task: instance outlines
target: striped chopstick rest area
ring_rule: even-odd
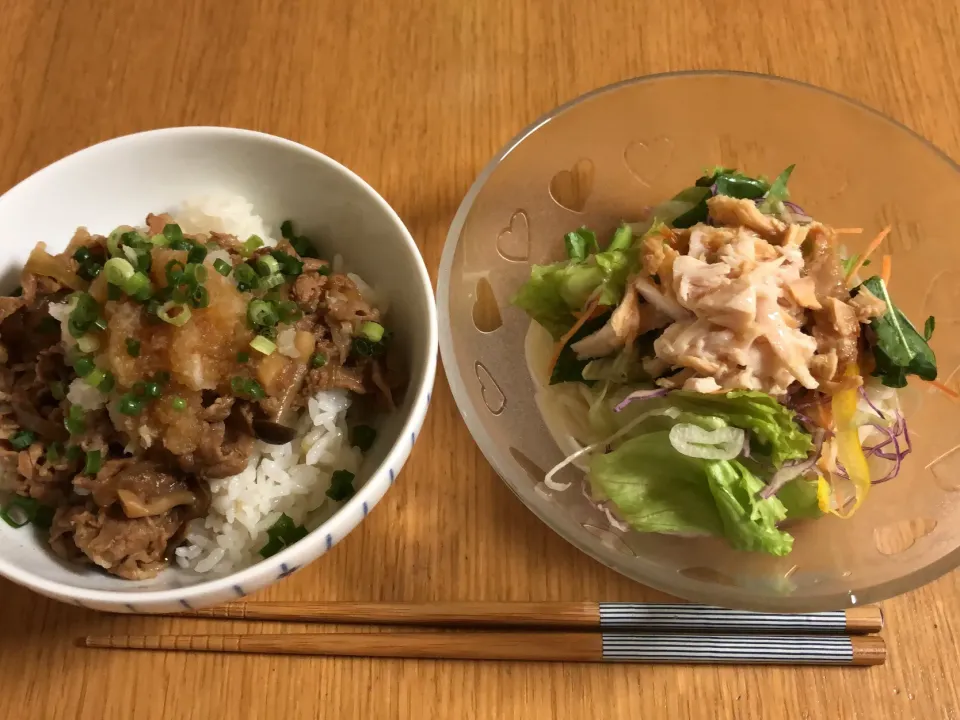
[[[884,619],[878,606],[867,606],[837,611],[791,614],[750,612],[692,604],[596,602],[457,602],[424,603],[362,602],[260,602],[238,603],[178,615],[185,616],[242,620],[267,620],[301,622],[412,625],[456,627],[564,628],[722,633],[748,632],[781,634],[800,633],[864,634],[881,631]]]
[[[690,635],[560,632],[445,632],[326,633],[263,635],[134,636],[88,637],[81,640],[83,646],[97,648],[235,653],[433,659],[529,661],[552,662],[609,662],[707,664],[870,665],[883,664],[886,654],[884,641],[877,636],[719,635],[695,634]]]

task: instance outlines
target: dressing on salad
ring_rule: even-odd
[[[861,507],[872,485],[895,478],[912,444],[896,395],[911,375],[938,386],[936,360],[928,343],[936,325],[931,316],[919,331],[894,304],[889,289],[892,260],[883,254],[879,274],[862,277],[890,228],[880,233],[860,256],[845,257],[840,238],[859,229],[833,228],[817,221],[788,199],[792,165],[771,182],[718,166],[651,212],[647,221],[619,226],[603,250],[591,230],[583,227],[565,235],[566,261],[535,267],[512,301],[533,319],[527,345],[531,371],[542,387],[537,399],[553,430],[561,417],[568,456],[543,478],[548,489],[562,491],[571,485],[557,478],[572,463],[586,472],[585,491],[617,527],[636,531],[723,537],[736,549],[789,554],[794,538],[782,528],[786,521],[832,514],[845,519]]]

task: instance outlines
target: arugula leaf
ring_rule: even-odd
[[[750,177],[736,170],[716,166],[712,171],[697,179],[694,186],[686,189],[677,194],[672,201],[689,201],[695,203],[690,210],[675,218],[672,223],[667,220],[663,220],[676,228],[686,228],[707,220],[708,213],[707,199],[714,194],[725,195],[741,199],[755,199],[763,197],[772,187],[764,180]]]
[[[867,336],[876,362],[876,368],[873,375],[880,378],[882,383],[888,387],[899,388],[906,385],[908,375],[916,375],[925,380],[935,380],[937,376],[936,357],[923,337],[915,328],[906,316],[895,306],[890,298],[886,285],[880,277],[874,276],[863,282],[862,286],[886,303],[888,309],[882,316],[872,319],[869,325],[872,332]],[[932,334],[935,323],[928,319],[925,329]]]
[[[588,255],[599,252],[599,248],[597,242],[595,233],[584,226],[565,235],[564,240],[567,254],[570,259],[578,262],[585,260]]]
[[[851,269],[855,266],[859,259],[860,255],[856,254],[846,259],[841,262],[845,275],[849,273]],[[868,259],[864,261],[861,267],[865,268],[871,264],[871,260]]]
[[[583,379],[583,370],[591,359],[579,359],[571,347],[571,345],[602,328],[610,317],[613,312],[606,312],[585,322],[562,348],[557,361],[553,369],[550,380],[551,385],[564,382],[580,382],[590,386],[595,381]]]
[[[935,319],[932,315],[927,318],[925,322],[923,335],[925,340],[928,341],[931,339],[935,329]]]
[[[789,199],[789,192],[787,184],[796,165],[791,164],[774,180],[758,208],[763,213],[769,213],[773,210],[785,200]]]

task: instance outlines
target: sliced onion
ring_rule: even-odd
[[[675,450],[689,457],[712,460],[731,460],[739,456],[743,449],[746,432],[741,428],[725,427],[714,430],[706,430],[696,425],[685,423],[679,423],[671,428],[669,435],[670,442]]]
[[[543,484],[550,489],[560,492],[567,490],[572,483],[558,483],[552,479],[559,471],[579,458],[600,448],[604,448],[615,440],[625,435],[646,419],[653,416],[667,416],[675,419],[681,412],[675,408],[664,408],[666,409],[652,411],[639,415],[622,428],[607,438],[582,448],[567,457],[551,469],[544,477]]]
[[[826,433],[822,429],[816,431],[813,435],[814,447],[809,456],[804,460],[785,463],[771,478],[765,488],[759,492],[759,496],[764,499],[772,497],[786,484],[796,478],[805,474],[815,466],[820,457]]]

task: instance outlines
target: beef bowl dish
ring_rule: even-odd
[[[418,404],[418,369],[394,321],[410,320],[391,310],[393,296],[353,267],[333,238],[312,236],[304,229],[315,217],[261,215],[256,202],[220,183],[112,227],[81,223],[66,237],[36,236],[24,262],[5,264],[16,285],[0,301],[0,515],[3,537],[36,544],[63,573],[142,588],[158,584],[161,591],[198,590],[298,548],[313,530],[320,532],[320,553],[346,532],[322,531],[360,491],[405,411]],[[274,580],[303,565],[298,557],[281,563]],[[229,595],[247,594],[256,582],[229,584]],[[193,607],[210,601],[175,596],[178,605]],[[385,468],[387,485],[394,480],[402,459]],[[376,497],[361,499],[360,516],[366,516]],[[417,431],[404,432],[408,453]]]

